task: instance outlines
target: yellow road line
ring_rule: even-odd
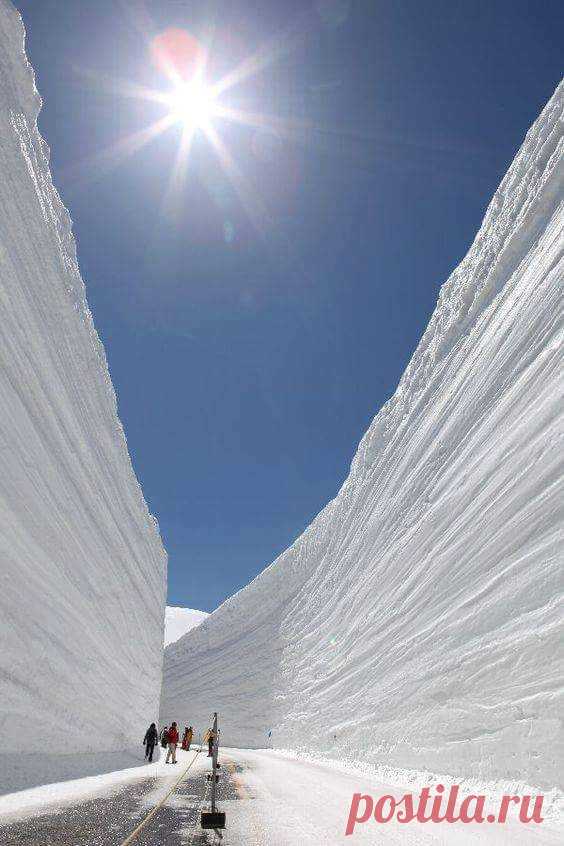
[[[178,779],[165,796],[151,811],[147,816],[123,842],[120,846],[128,846],[132,843],[156,812],[161,808],[181,782],[202,750],[200,749],[195,753],[194,757]]]
[[[238,795],[241,800],[250,800],[254,798],[252,794],[241,778],[235,774],[236,770],[236,764],[232,761],[226,760],[226,764]],[[248,842],[254,844],[254,846],[259,846],[265,842],[265,836],[264,829],[260,827],[260,824],[256,817],[252,805],[248,811],[250,822],[250,827],[252,831],[253,840]]]
[[[247,790],[246,786],[243,783],[238,777],[234,777],[233,780],[236,790],[239,795],[241,799],[249,799],[250,795]]]
[[[227,767],[232,778],[233,783],[238,794],[241,799],[247,799],[251,797],[246,787],[243,782],[238,776],[234,775],[236,771],[236,767],[235,763],[231,761],[226,761]]]

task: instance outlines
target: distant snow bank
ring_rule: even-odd
[[[299,539],[246,588],[227,601],[202,624],[166,650],[161,715],[165,722],[189,707],[194,725],[205,725],[209,712],[220,711],[223,744],[242,747],[283,747],[325,757],[483,781],[512,780],[548,788],[562,784],[562,623],[564,494],[562,472],[564,370],[562,366],[564,249],[563,82],[531,129],[493,199],[471,249],[442,288],[432,319],[392,398],[382,407],[362,440],[344,486]]]
[[[177,641],[189,631],[198,625],[210,615],[206,612],[175,606],[167,606],[165,610],[165,620],[164,643],[165,647]]]
[[[96,772],[99,766],[123,767],[129,749],[138,755],[145,729],[157,716],[160,692],[166,579],[166,557],[154,518],[150,515],[131,464],[102,345],[93,326],[77,264],[70,219],[52,183],[48,162],[48,148],[37,132],[36,119],[41,102],[23,49],[24,33],[20,17],[7,0],[0,0],[0,553],[2,573],[0,596],[0,675],[2,679],[0,734],[0,791],[22,789],[44,780]]]

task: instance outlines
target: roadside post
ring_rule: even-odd
[[[225,829],[226,814],[217,810],[216,804],[217,790],[217,783],[219,779],[218,771],[220,767],[218,763],[219,736],[218,727],[218,715],[215,711],[213,725],[212,767],[211,776],[211,811],[202,811],[201,816],[201,825],[203,829]]]

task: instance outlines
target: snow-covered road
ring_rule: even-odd
[[[229,833],[225,843],[241,843],[265,846],[311,846],[321,844],[386,844],[390,846],[445,846],[475,846],[480,843],[489,846],[556,846],[564,841],[563,831],[552,824],[511,824],[416,823],[402,824],[395,821],[382,825],[371,820],[356,827],[354,833],[347,837],[345,831],[353,793],[369,794],[376,799],[387,793],[399,798],[407,791],[383,783],[369,776],[356,774],[329,764],[315,763],[268,750],[257,751],[224,749],[222,759],[237,766],[236,778],[241,801],[227,807]]]
[[[370,774],[356,772],[336,763],[314,761],[271,750],[241,750],[228,748],[221,750],[222,774],[218,790],[218,807],[227,814],[227,827],[221,840],[222,846],[331,846],[335,844],[409,846],[556,846],[564,841],[564,832],[552,819],[539,824],[494,824],[377,823],[372,819],[356,826],[353,835],[344,836],[353,794],[371,795],[376,800],[387,793],[399,798],[409,789],[388,785]],[[165,766],[163,758],[155,764],[22,792],[0,799],[0,842],[5,846],[87,846],[123,846],[142,825],[131,846],[208,846],[219,841],[216,834],[203,832],[200,827],[200,809],[209,803],[208,757],[180,751],[178,767]],[[180,775],[186,776],[177,784]]]

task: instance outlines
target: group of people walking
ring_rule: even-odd
[[[167,754],[165,763],[177,764],[176,753],[179,737],[177,723],[173,722],[170,727],[165,726],[159,735],[155,722],[150,724],[143,741],[145,748],[145,757],[150,764],[153,759],[154,750],[157,743],[160,739],[161,746],[167,750]],[[188,752],[193,739],[193,730],[192,726],[186,726],[184,732],[182,739],[181,748]]]

